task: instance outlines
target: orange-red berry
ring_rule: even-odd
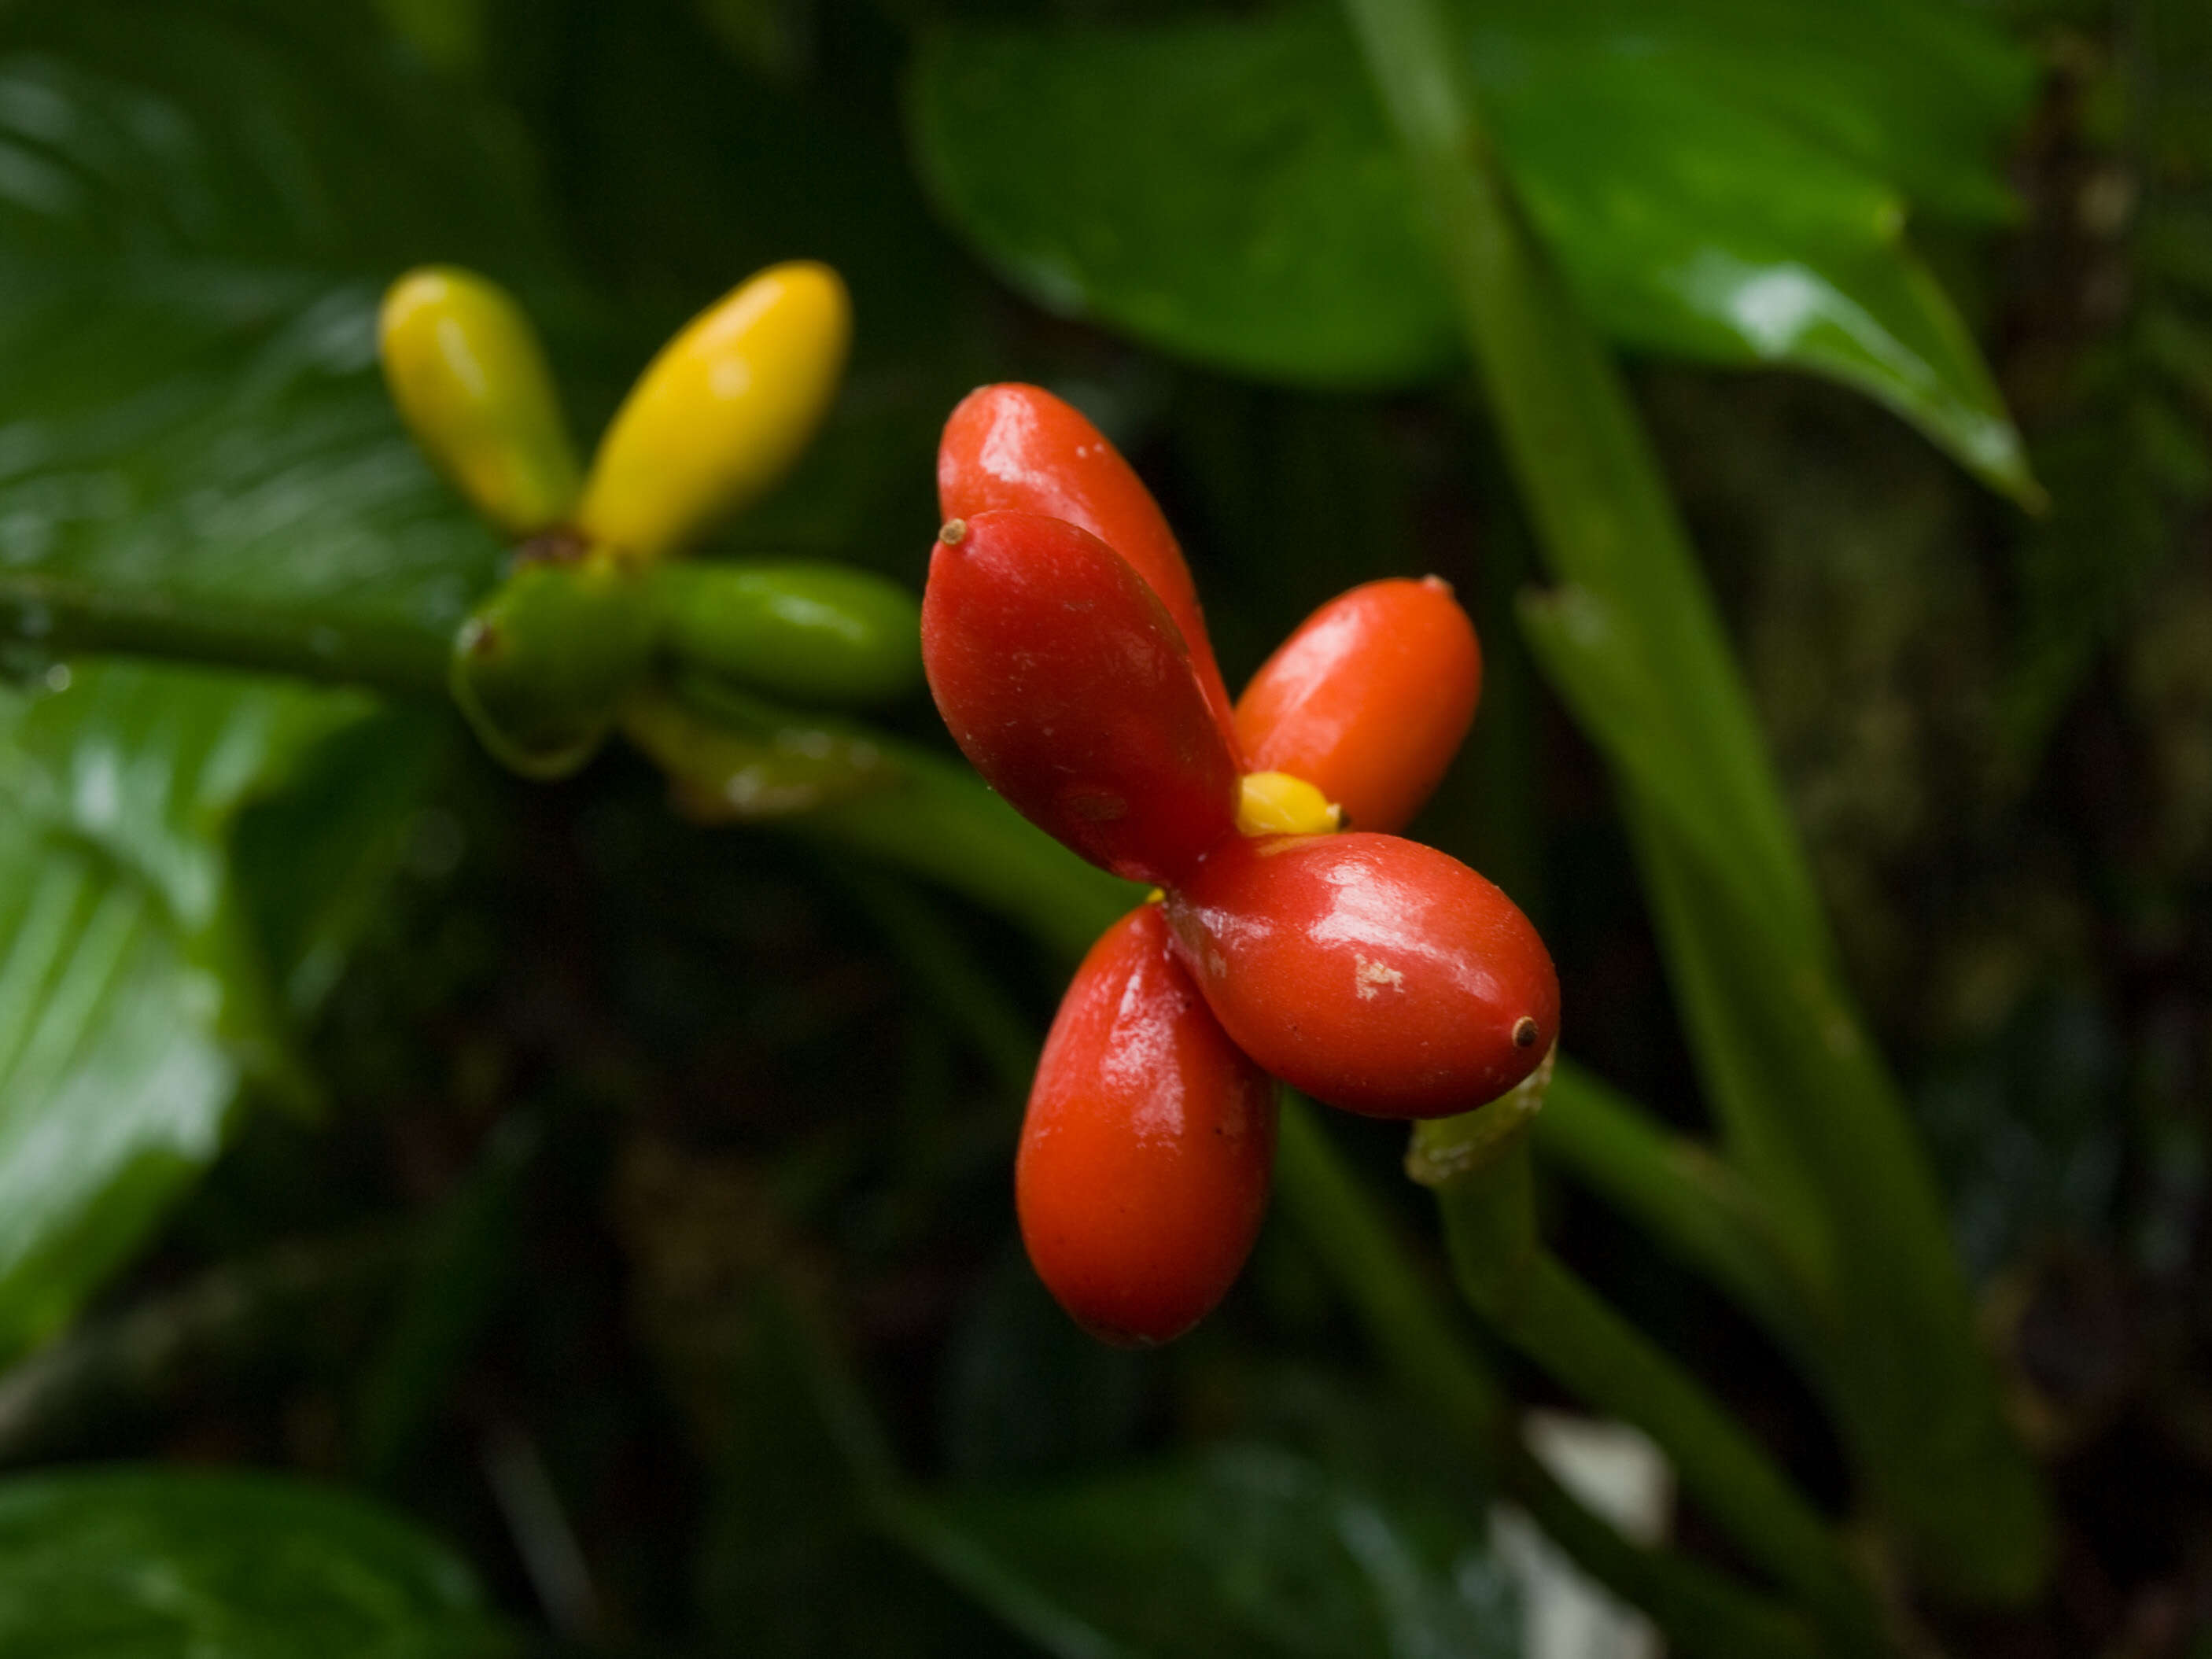
[[[972,393],[949,422],[939,459],[943,529],[922,606],[923,658],[933,692],[959,745],[996,789],[1030,819],[1093,862],[1165,890],[1108,931],[1079,968],[1050,1033],[1032,1093],[1016,1176],[1023,1234],[1038,1274],[1079,1323],[1113,1342],[1164,1342],[1201,1317],[1235,1279],[1259,1228],[1274,1142],[1271,1073],[1329,1103],[1370,1115],[1414,1119],[1468,1111],[1507,1092],[1532,1073],[1557,1040],[1559,987],[1547,952],[1526,918],[1498,889],[1448,855],[1386,833],[1409,820],[1437,784],[1473,717],[1482,664],[1472,625],[1441,580],[1370,582],[1322,607],[1270,659],[1231,711],[1181,552],[1148,492],[1095,427],[1037,387],[999,385]],[[1337,823],[1340,807],[1351,833],[1295,834]]]
[[[1174,880],[1232,829],[1238,783],[1229,747],[1206,705],[1182,637],[1155,593],[1117,554],[1090,532],[1063,520],[1021,512],[990,511],[948,524],[933,555],[921,611],[922,657],[933,695],[956,741],[985,778],[1024,816],[1083,855],[1120,876],[1157,883]]]
[[[1508,1091],[1533,1071],[1558,1034],[1559,987],[1552,960],[1531,924],[1500,889],[1444,853],[1394,836],[1352,831],[1342,835],[1226,840],[1167,896],[1165,907],[1181,957],[1231,1037],[1267,1071],[1326,1103],[1364,1115],[1402,1118],[1447,1115],[1476,1108]]]
[[[1309,781],[1342,809],[1347,828],[1395,832],[1410,820],[1440,781],[1473,720],[1480,690],[1481,658],[1474,628],[1445,582],[1431,578],[1375,581],[1353,589],[1316,611],[1262,665],[1235,706],[1237,730],[1249,771],[1287,773]]]
[[[1164,1343],[1189,1328],[1227,1292],[1252,1248],[1264,1213],[1275,1139],[1275,1106],[1268,1077],[1227,1037],[1171,951],[1160,906],[1146,903],[1122,918],[1096,943],[1072,981],[1048,1038],[1029,1103],[1016,1170],[1017,1203],[1024,1243],[1040,1277],[1066,1310],[1095,1335],[1119,1343]]]
[[[1088,419],[1063,400],[1036,386],[1006,383],[981,387],[961,402],[949,419],[939,447],[939,512],[945,520],[965,519],[992,509],[1014,509],[1062,519],[1088,530],[1122,556],[1158,596],[1182,634],[1208,704],[1225,735],[1231,730],[1230,702],[1210,642],[1193,579],[1176,538],[1146,487],[1117,450]]]

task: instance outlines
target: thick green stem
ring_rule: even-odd
[[[964,765],[857,723],[777,705],[719,681],[695,675],[679,677],[652,700],[634,704],[625,720],[626,732],[669,775],[687,809],[705,819],[748,823],[905,870],[996,911],[1072,960],[1078,958],[1113,921],[1144,898],[1146,889],[1093,867],[1026,822]]]
[[[1435,236],[1491,409],[1559,589],[1523,605],[1523,623],[1560,688],[1614,763],[1647,875],[1711,899],[1697,916],[1657,896],[1671,969],[1692,1009],[1699,1061],[1731,1160],[1758,1194],[1793,1272],[1832,1285],[1833,1296],[1808,1314],[1825,1320],[1826,1382],[1873,1506],[1913,1564],[1962,1594],[2011,1598],[2031,1593],[2042,1571],[2049,1534],[2034,1475],[2002,1423],[1931,1177],[1892,1085],[1857,1034],[1816,893],[1717,612],[1625,386],[1520,210],[1462,67],[1472,46],[1449,22],[1444,0],[1344,0]],[[1808,1042],[1753,1017],[1777,994],[1802,1003]]]
[[[1595,1580],[1644,1612],[1665,1637],[1671,1650],[1693,1659],[1816,1659],[1831,1655],[1804,1616],[1778,1602],[1753,1594],[1689,1558],[1642,1547],[1576,1499],[1523,1445],[1515,1443],[1504,1472],[1504,1487],[1544,1532]]]
[[[1771,1224],[1766,1202],[1705,1145],[1659,1126],[1638,1105],[1563,1057],[1533,1130],[1536,1152],[1638,1220],[1666,1249],[1710,1278],[1802,1362],[1818,1354],[1817,1327],[1810,1314],[1818,1287],[1807,1273],[1793,1272],[1783,1237]]]
[[[1346,0],[1346,9],[1437,234],[1480,375],[1549,561],[1556,572],[1630,608],[1640,630],[1660,633],[1656,664],[1674,683],[1674,700],[1714,732],[1696,750],[1737,819],[1755,836],[1760,881],[1783,925],[1809,945],[1822,938],[1817,900],[1772,780],[1758,759],[1763,752],[1749,701],[1733,672],[1720,619],[1696,568],[1650,448],[1611,361],[1526,223],[1458,65],[1464,53],[1436,0]]]
[[[910,746],[884,744],[895,775],[885,786],[832,803],[781,826],[799,837],[858,852],[930,879],[1007,917],[1073,961],[1115,920],[1144,898],[1145,890],[1091,866],[1031,826],[963,767]]]
[[[1350,1170],[1305,1101],[1285,1094],[1275,1170],[1277,1192],[1403,1389],[1431,1410],[1469,1465],[1522,1504],[1543,1529],[1592,1576],[1648,1613],[1679,1652],[1718,1659],[1808,1659],[1819,1650],[1806,1620],[1782,1605],[1745,1590],[1693,1561],[1633,1544],[1561,1488],[1520,1441],[1512,1406],[1455,1315],[1419,1268],[1375,1199]]]
[[[0,638],[55,653],[140,655],[240,670],[278,672],[322,683],[361,685],[403,697],[443,699],[447,694],[447,641],[432,630],[263,612],[231,605],[183,600],[125,589],[100,587],[46,576],[17,574],[0,576]]]
[[[1534,1224],[1531,1160],[1522,1137],[1481,1164],[1441,1182],[1436,1188],[1455,1277],[1468,1298],[1507,1340],[1583,1400],[1645,1431],[1666,1451],[1686,1492],[1747,1556],[1820,1613],[1831,1629],[1870,1645],[1878,1620],[1828,1524],[1801,1498],[1776,1465],[1686,1370],[1611,1309],[1543,1248]]]
[[[1415,1264],[1375,1198],[1363,1188],[1323,1129],[1313,1106],[1285,1090],[1281,1101],[1275,1176],[1275,1193],[1358,1316],[1392,1373],[1450,1426],[1462,1455],[1490,1480],[1497,1480],[1514,1433],[1513,1404],[1468,1338],[1462,1318],[1455,1317]]]

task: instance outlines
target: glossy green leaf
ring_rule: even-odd
[[[1889,404],[1997,488],[2033,494],[2015,432],[1957,313],[1901,240],[1908,204],[1979,223],[2004,216],[2009,205],[1991,167],[1999,136],[2022,109],[2032,80],[2021,56],[1977,25],[1899,3],[1821,26],[1734,0],[1710,0],[1656,14],[1609,0],[1516,3],[1468,8],[1461,36],[1517,185],[1573,285],[1606,329],[1624,343],[1729,364],[1784,364],[1838,379]],[[1012,281],[1049,308],[1104,319],[1169,350],[1262,378],[1326,386],[1398,385],[1444,374],[1459,362],[1458,322],[1405,170],[1336,17],[1301,9],[1238,22],[1209,20],[1120,29],[947,28],[928,40],[917,66],[912,116],[920,161],[944,209]]]
[[[1421,239],[1413,194],[1350,60],[1350,43],[1321,17],[1303,14],[1253,22],[1198,21],[1138,30],[946,29],[926,40],[913,82],[917,159],[944,209],[1011,281],[1050,310],[1097,317],[1170,351],[1252,374],[1320,385],[1408,382],[1436,376],[1456,362],[1455,324],[1441,277]]]
[[[496,548],[418,459],[392,413],[374,366],[374,307],[383,285],[407,264],[433,257],[542,270],[553,263],[530,206],[537,195],[499,121],[398,58],[362,7],[137,3],[86,8],[49,0],[9,8],[0,32],[0,352],[9,365],[0,400],[0,594],[20,575],[228,605],[291,619],[445,636],[490,575]],[[35,612],[17,631],[36,637]]]
[[[374,362],[374,303],[388,277],[429,256],[550,267],[531,186],[498,120],[398,58],[362,5],[33,2],[0,16],[0,617],[34,651],[52,625],[40,597],[62,587],[142,607],[185,606],[302,641],[305,654],[441,673],[447,638],[491,572],[497,550],[416,456],[390,410]],[[326,806],[272,810],[240,864],[234,827],[373,706],[361,696],[217,673],[72,662],[46,672],[57,691],[0,710],[7,781],[0,808],[0,1352],[35,1340],[67,1317],[217,1152],[244,1081],[303,1097],[284,1015],[309,1011],[334,977],[441,737],[423,724],[384,724],[375,756]]]
[[[229,829],[246,803],[279,786],[320,739],[363,714],[362,697],[189,671],[79,664],[61,691],[0,702],[0,1353],[34,1340],[63,1321],[218,1151],[240,1081],[252,1079],[296,1096],[302,1092],[262,948],[242,908],[228,851]]]
[[[2036,1475],[2003,1417],[1929,1170],[1898,1093],[1852,1010],[1815,888],[1716,606],[1622,380],[1541,242],[1518,213],[1474,76],[1450,67],[1450,0],[1346,0],[1364,60],[1438,228],[1490,407],[1560,592],[1528,608],[1531,641],[1616,771],[1673,981],[1725,1147],[1767,1216],[1824,1340],[1809,1370],[1829,1395],[1862,1491],[1911,1565],[1954,1594],[1994,1599],[2030,1595],[2047,1565],[2051,1532]],[[1702,1438],[1707,1486],[1742,1486],[1708,1455],[1715,1438],[1655,1395],[1646,1427],[1683,1455]],[[1566,1341],[1572,1322],[1509,1301],[1492,1311],[1530,1340]],[[1583,1382],[1633,1417],[1641,1396],[1611,1395],[1620,1368],[1600,1364]],[[1814,1550],[1791,1549],[1809,1584],[1826,1577]]]
[[[0,1650],[14,1655],[100,1655],[105,1659],[470,1659],[511,1651],[512,1644],[488,1617],[470,1571],[442,1547],[387,1510],[332,1490],[270,1476],[116,1468],[22,1478],[0,1484]]]
[[[97,856],[53,841],[14,812],[0,815],[0,926],[9,944],[0,954],[0,1356],[56,1328],[217,1149],[239,1080],[240,1062],[215,1033],[222,997],[220,981],[191,962],[153,893]]]
[[[1810,1311],[1820,1355],[1810,1378],[1827,1396],[1877,1509],[1929,1572],[1960,1594],[1995,1601],[2031,1594],[2047,1565],[2050,1518],[2034,1474],[1998,1409],[1994,1365],[1975,1337],[1972,1304],[1951,1255],[1945,1215],[1903,1101],[1846,994],[1821,968],[1784,947],[1718,873],[1656,813],[1631,813],[1658,928],[1710,1101],[1730,1127],[1756,1119],[1783,1143],[1771,1149],[1819,1206],[1830,1250]]]
[[[1370,1492],[1285,1449],[1254,1446],[1221,1448],[1193,1462],[1046,1490],[959,1493],[917,1506],[929,1521],[909,1529],[939,1566],[1049,1652],[1071,1659],[1127,1655],[1219,1659],[1288,1654],[1346,1659],[1407,1659],[1441,1654],[1503,1659],[1519,1652],[1517,1607],[1479,1528],[1465,1513],[1383,1503]]]

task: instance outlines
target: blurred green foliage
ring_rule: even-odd
[[[1662,978],[1654,928],[1705,926],[1769,1070],[1735,1079],[1768,1114],[1820,1110],[1790,1085],[1825,1035],[1765,933],[1792,905],[1700,900],[1684,862],[1647,899],[1598,760],[1536,678],[1510,609],[1535,565],[1490,419],[1468,398],[1447,277],[1352,40],[1332,13],[1145,2],[10,0],[0,17],[0,1459],[161,1461],[0,1480],[0,1651],[465,1653],[517,1641],[563,1652],[1512,1654],[1517,1592],[1486,1542],[1494,1480],[1437,1400],[1408,1401],[1325,1255],[1280,1223],[1222,1314],[1168,1353],[1111,1353],[1072,1334],[1015,1256],[1006,1170],[1028,1060],[1107,884],[1039,924],[1065,873],[994,828],[946,856],[949,899],[881,865],[890,815],[848,801],[809,835],[699,827],[631,755],[544,790],[495,777],[437,695],[447,635],[495,573],[497,550],[412,453],[374,376],[373,307],[390,276],[428,258],[476,264],[530,301],[588,434],[667,329],[759,264],[826,258],[854,289],[856,362],[830,428],[795,478],[713,552],[835,557],[918,585],[929,541],[936,425],[978,380],[1034,378],[1080,402],[1137,459],[1186,538],[1231,680],[1329,592],[1367,577],[1435,568],[1469,597],[1490,655],[1484,720],[1425,830],[1505,880],[1554,945],[1578,1058],[1541,1206],[1556,1252],[1701,1377],[1830,1514],[1847,1503],[1846,1459],[1800,1380],[1863,1328],[1848,1298],[1825,1338],[1790,1333],[1764,1268],[1699,1266],[1747,1235],[1670,1225],[1677,1191],[1607,1179],[1607,1080],[1661,1110],[1627,1131],[1686,1158],[1703,988]],[[1894,1061],[2022,1418],[2064,1506],[2066,1562],[2043,1601],[2001,1621],[1912,1607],[1954,1652],[2184,1652],[2212,1524],[2202,1202],[2212,1024],[2211,26],[2191,6],[1876,4],[1813,16],[1726,0],[1487,6],[1450,12],[1506,159],[1580,306],[1640,363],[1635,387],[1713,585],[1839,959],[1820,963]],[[1727,814],[1650,688],[1623,682],[1609,738],[1593,679],[1573,707],[1682,823]],[[1358,1124],[1331,1136],[1419,1251],[1410,1285],[1442,1279],[1434,1216],[1390,1179],[1399,1142]],[[931,711],[916,698],[884,722],[921,787],[906,833],[969,822]],[[177,645],[198,666],[87,656],[76,627]],[[1586,592],[1527,612],[1555,670]],[[1746,1224],[1769,1244],[1819,1229],[1772,1197]]]

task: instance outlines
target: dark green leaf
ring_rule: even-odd
[[[1304,13],[1255,22],[1200,21],[1142,30],[947,29],[927,40],[915,70],[914,110],[919,162],[945,210],[1011,280],[1049,309],[1100,317],[1169,350],[1263,377],[1323,384],[1412,381],[1433,377],[1457,361],[1455,323],[1440,274],[1421,239],[1413,194],[1340,30],[1323,16]]]
[[[1963,325],[1901,240],[1908,197],[1938,213],[1986,222],[2008,206],[1989,165],[1997,137],[2020,111],[2031,82],[2021,58],[1978,27],[1900,5],[1811,31],[1739,0],[1712,0],[1657,15],[1604,0],[1541,6],[1486,7],[1463,38],[1514,176],[1571,281],[1617,339],[1724,363],[1784,363],[1840,380],[1892,405],[1988,481],[2020,494],[2032,492],[2013,428]],[[945,210],[1012,280],[1049,308],[1097,316],[1172,351],[1262,377],[1316,385],[1394,385],[1441,375],[1457,362],[1457,321],[1402,167],[1340,23],[1330,14],[1297,10],[1247,22],[1203,21],[1121,30],[946,29],[927,42],[917,69],[913,115],[920,161]]]
[[[1974,1335],[1971,1299],[1953,1261],[1946,1218],[1902,1100],[1850,1001],[1822,964],[1791,951],[1663,813],[1632,801],[1632,819],[1662,941],[1709,1097],[1771,1206],[1802,1203],[1807,1222],[1790,1242],[1817,1239],[1826,1257],[1791,1263],[1814,1294],[1814,1320],[1824,1363],[1813,1366],[1880,1511],[1932,1574],[1966,1594],[1992,1599],[2027,1595],[2045,1570],[2050,1521],[2035,1477],[2000,1408],[1991,1360]]]
[[[36,1338],[66,1316],[218,1148],[239,1081],[249,1078],[300,1092],[261,953],[239,907],[227,849],[228,830],[246,802],[282,783],[317,740],[362,714],[362,698],[192,672],[79,664],[62,691],[0,703],[0,1352]]]
[[[478,259],[501,271],[542,272],[554,263],[531,210],[536,192],[503,126],[470,100],[410,69],[360,8],[210,3],[15,6],[0,29],[0,349],[10,368],[0,397],[0,585],[18,570],[107,586],[446,634],[490,572],[493,546],[416,457],[390,410],[374,367],[376,295],[403,267],[425,258]]]
[[[278,619],[293,630],[376,629],[435,661],[496,552],[414,453],[389,409],[374,364],[374,309],[383,283],[412,261],[454,257],[540,272],[555,265],[510,135],[477,103],[413,70],[361,5],[305,8],[254,0],[80,6],[51,1],[9,8],[0,30],[0,598],[46,583]],[[74,663],[66,690],[4,709],[7,785],[0,811],[0,1352],[35,1339],[66,1316],[217,1152],[241,1080],[302,1094],[281,1011],[306,1012],[330,984],[440,736],[426,726],[385,726],[375,756],[332,800],[270,810],[241,876],[231,836],[240,812],[291,779],[321,740],[362,720],[368,700],[236,676]],[[39,605],[9,608],[20,639],[40,637]]]
[[[0,1356],[58,1326],[179,1189],[215,1155],[237,1086],[240,1063],[214,1032],[222,999],[220,983],[191,962],[155,895],[96,854],[56,842],[12,811],[0,820]]]
[[[1466,1512],[1382,1503],[1370,1491],[1286,1450],[1255,1446],[1221,1449],[1188,1464],[1044,1491],[962,1493],[915,1505],[908,1534],[948,1573],[1054,1654],[1093,1659],[1111,1656],[1341,1656],[1343,1659],[1473,1659],[1518,1653],[1517,1607],[1479,1527]]]
[[[714,1403],[728,1425],[716,1464],[714,1503],[697,1557],[698,1595],[712,1648],[757,1659],[843,1659],[851,1655],[889,1653],[981,1659],[1024,1650],[997,1623],[885,1535],[878,1525],[871,1495],[890,1475],[879,1430],[819,1334],[786,1288],[763,1279],[745,1298],[719,1359],[726,1394]]]
[[[486,1616],[470,1572],[458,1559],[394,1515],[337,1492],[268,1476],[114,1468],[28,1478],[0,1484],[0,1650],[27,1656],[100,1654],[106,1659],[453,1659],[506,1652],[511,1646]]]

